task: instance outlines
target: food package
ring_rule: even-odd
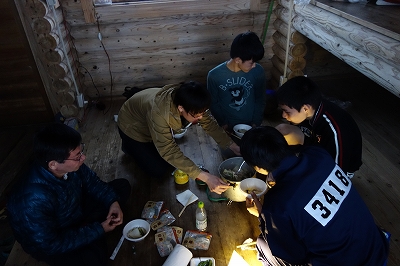
[[[183,230],[182,228],[173,226],[174,227],[167,226],[165,226],[159,229],[158,229],[156,234],[155,235],[155,241],[157,248],[158,251],[161,257],[163,257],[169,255],[177,244],[180,244],[182,240]]]
[[[169,210],[165,209],[161,211],[159,215],[159,219],[156,220],[151,223],[151,228],[154,230],[156,230],[164,226],[169,225],[175,221],[176,219],[170,212]]]
[[[164,203],[163,201],[148,201],[145,205],[141,215],[141,218],[146,219],[150,224],[156,220],[159,216],[161,210]]]
[[[212,235],[206,232],[195,231],[193,230],[190,230],[186,231],[184,239],[182,245],[190,249],[198,250],[208,250],[211,241]]]

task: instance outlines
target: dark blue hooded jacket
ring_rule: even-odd
[[[268,243],[273,255],[292,264],[303,264],[310,263],[314,266],[332,265],[351,266],[374,266],[383,265],[388,255],[388,244],[383,233],[375,224],[373,217],[349,178],[334,162],[329,154],[322,148],[311,146],[305,146],[299,154],[289,156],[282,161],[279,168],[272,172],[276,185],[265,194],[262,212],[260,218],[262,234],[264,238]]]

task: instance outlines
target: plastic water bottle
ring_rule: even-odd
[[[204,203],[202,201],[198,201],[198,206],[196,210],[196,228],[200,231],[205,231],[207,228],[207,216],[206,211],[204,207]]]

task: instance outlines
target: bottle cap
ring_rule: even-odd
[[[198,202],[198,207],[201,208],[205,207],[204,206],[204,203],[201,201]]]

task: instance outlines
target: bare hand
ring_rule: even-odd
[[[198,178],[204,182],[207,183],[208,186],[210,191],[215,193],[220,194],[225,191],[229,188],[229,184],[225,183],[222,179],[209,173],[203,171],[203,172],[200,173],[197,178]]]
[[[262,205],[261,203],[254,192],[251,192],[252,199],[248,198],[246,198],[246,207],[250,214],[255,215],[253,216],[259,217],[259,213],[260,214],[262,209]]]
[[[235,154],[239,156],[241,155],[240,150],[240,148],[234,141],[229,147]]]
[[[123,223],[123,213],[118,202],[116,201],[113,203],[112,203],[109,209],[109,211],[105,221],[102,224],[102,226],[105,232],[108,232],[114,230],[116,226],[117,226]]]

